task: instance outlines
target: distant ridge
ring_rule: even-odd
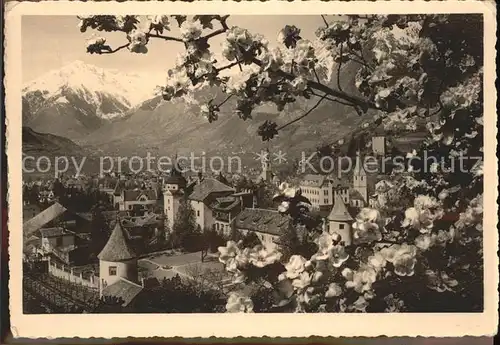
[[[62,153],[67,154],[82,154],[82,148],[71,140],[64,137],[46,133],[40,133],[28,127],[24,126],[22,128],[22,149],[24,154],[31,154],[35,153],[40,154]]]

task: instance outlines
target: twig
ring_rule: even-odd
[[[294,123],[302,119],[310,114],[313,110],[317,108],[320,104],[327,96],[328,95],[324,95],[314,106],[305,113],[304,114],[285,124],[277,128],[277,131],[281,130]]]
[[[224,69],[229,69],[235,66],[240,64],[240,62],[238,61],[226,65],[219,68],[214,68],[213,72],[206,73],[196,78],[197,81],[202,80],[202,79],[211,75],[216,75],[221,71],[226,70]]]
[[[313,71],[315,76],[318,83],[320,83],[320,80],[315,68],[313,68]]]
[[[225,100],[221,102],[218,106],[219,107],[223,106],[233,95],[234,94],[230,94]]]
[[[208,40],[210,38],[214,37],[227,31],[229,28],[226,22],[229,16],[230,15],[225,15],[219,19],[219,21],[221,24],[222,28],[215,31],[206,35],[200,39],[204,39]]]
[[[203,39],[209,39],[223,33],[227,31],[227,29],[221,28],[223,29],[219,29],[211,33],[210,33],[203,37]]]
[[[328,26],[329,28],[329,25],[327,21],[326,20],[325,16],[323,15],[321,15],[322,18],[327,28]]]
[[[381,239],[383,240],[376,241],[376,243],[383,244],[401,244],[401,243],[397,241],[393,241],[387,240]]]
[[[110,50],[104,51],[100,51],[99,54],[111,54],[116,52],[122,49],[126,48],[131,44],[129,43],[128,43],[111,50],[110,46],[105,46]]]
[[[348,102],[344,102],[340,100],[329,97],[325,95],[323,96],[326,96],[325,99],[326,100],[338,103],[343,105],[350,106],[354,106],[354,104]],[[323,97],[322,96],[316,93],[312,90],[311,93],[316,96],[321,97]]]
[[[236,62],[231,63],[225,66],[218,68],[215,69],[217,73],[218,72],[223,71],[223,70],[232,68],[233,67],[240,64],[240,61],[236,61]]]
[[[160,35],[158,34],[154,34],[148,33],[147,35],[148,37],[159,38],[168,41],[170,41],[185,42],[181,39],[176,37]]]
[[[361,65],[366,67],[372,71],[373,71],[373,67],[368,64],[363,58],[363,60],[359,60],[355,59],[351,56],[350,57],[351,61],[355,62]],[[354,57],[358,57],[358,56],[354,54],[353,55],[351,51],[351,53]]]
[[[343,41],[340,45],[340,61],[338,65],[337,72],[337,85],[338,89],[342,92],[342,89],[340,85],[340,73],[342,65],[343,51]]]

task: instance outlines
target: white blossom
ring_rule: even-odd
[[[289,261],[285,266],[286,271],[285,276],[288,278],[293,279],[297,278],[299,274],[303,272],[305,269],[305,264],[307,260],[303,257],[300,255],[292,255],[289,260]]]
[[[196,40],[196,39],[200,38],[203,30],[202,24],[198,21],[195,21],[185,20],[180,27],[180,31],[182,39],[187,42],[188,41]]]
[[[227,302],[226,307],[227,312],[234,313],[244,312],[248,313],[253,311],[254,304],[250,297],[241,292],[230,292]]]

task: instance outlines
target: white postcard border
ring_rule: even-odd
[[[275,337],[343,336],[474,336],[491,335],[496,332],[498,321],[498,255],[497,206],[496,121],[495,56],[496,10],[494,2],[460,1],[426,2],[422,1],[338,2],[307,1],[295,2],[276,1],[264,2],[224,2],[222,7],[219,1],[211,2],[196,1],[191,3],[130,1],[124,2],[83,2],[44,1],[40,2],[10,2],[6,4],[5,72],[8,172],[9,235],[10,276],[9,280],[11,328],[15,337],[29,338],[94,337],[110,338],[115,337],[210,337],[264,336]],[[22,310],[22,249],[21,112],[21,15],[69,15],[100,14],[154,14],[161,13],[184,14],[214,13],[235,14],[316,14],[333,13],[337,14],[358,13],[482,13],[484,17],[485,40],[484,63],[484,98],[485,121],[484,174],[485,179],[484,200],[484,228],[485,292],[483,313],[445,313],[345,314],[105,314],[23,315]]]

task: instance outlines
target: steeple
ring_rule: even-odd
[[[172,168],[169,175],[164,181],[165,186],[164,187],[168,190],[174,191],[178,191],[182,190],[186,187],[187,183],[187,182],[183,175],[181,170],[182,170],[178,163],[177,154],[176,154],[173,162],[172,163]]]
[[[178,161],[178,157],[177,153],[176,153],[172,166],[172,168],[170,174],[172,176],[182,176],[182,170],[180,166]]]
[[[267,148],[261,151],[261,161],[262,171],[260,176],[263,181],[268,182],[272,179],[272,174],[270,160],[270,152],[268,146]]]
[[[359,192],[361,195],[365,204],[368,204],[368,194],[367,179],[367,175],[365,170],[364,165],[361,160],[360,153],[361,152],[357,151],[356,158],[356,162],[353,173],[353,189]]]
[[[123,228],[118,218],[116,224],[107,243],[99,254],[98,257],[100,260],[110,262],[117,262],[135,259],[136,255],[132,248],[129,245]]]
[[[364,166],[361,161],[361,157],[359,149],[356,153],[356,158],[354,170],[354,175],[361,176],[366,176],[366,172],[364,168]]]

